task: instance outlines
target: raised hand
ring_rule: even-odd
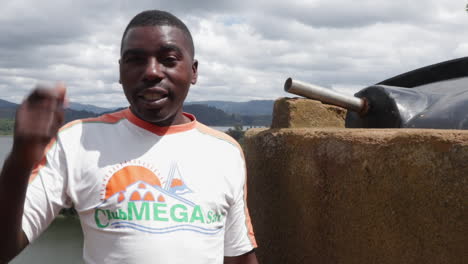
[[[37,87],[23,102],[19,107],[16,114],[14,134],[14,140],[12,154],[21,156],[25,165],[31,167],[41,160],[47,145],[56,135],[64,120],[64,111],[63,107],[65,99],[66,87],[62,84],[58,84],[54,87]]]

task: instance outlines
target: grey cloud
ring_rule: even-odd
[[[293,19],[310,26],[331,28],[336,27],[340,28],[359,27],[379,23],[394,23],[392,22],[404,23],[412,21],[427,21],[435,10],[434,6],[429,4],[422,7],[420,2],[412,1],[388,1],[384,0],[364,1],[356,1],[352,3],[345,0],[340,1],[321,1],[320,4],[310,6],[310,8],[305,8],[303,3],[276,2],[280,4],[270,6],[271,14],[279,17]]]

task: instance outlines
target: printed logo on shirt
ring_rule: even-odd
[[[94,216],[97,227],[102,229],[106,228],[128,228],[143,232],[157,234],[181,231],[191,231],[206,234],[216,234],[221,230],[224,214],[211,210],[206,211],[201,206],[183,196],[193,192],[185,183],[176,162],[172,164],[167,175],[161,176],[158,170],[142,161],[134,160],[113,167],[106,178],[101,195],[103,202],[95,209]]]

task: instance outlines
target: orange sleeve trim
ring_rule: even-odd
[[[56,138],[53,138],[48,144],[45,149],[43,156],[40,162],[34,166],[34,167],[31,174],[29,179],[29,183],[31,183],[37,176],[39,172],[39,170],[45,166],[47,162],[46,155],[47,152],[53,147],[56,142]]]
[[[244,188],[244,211],[246,219],[246,224],[245,222],[248,232],[248,236],[251,242],[253,247],[256,248],[258,247],[255,237],[253,228],[247,203],[247,177],[248,173],[247,172],[247,168],[245,158],[243,152],[241,151],[243,157],[242,157],[244,161],[245,179]]]
[[[197,122],[196,127],[198,130],[205,134],[207,134],[217,138],[228,142],[234,145],[240,150],[242,157],[243,158],[244,158],[243,154],[242,149],[238,142],[234,139],[228,135],[222,132],[215,129],[209,127],[201,123]]]
[[[256,248],[258,247],[255,237],[253,228],[249,212],[247,204],[247,178],[246,176],[246,181],[244,185],[244,209],[246,220],[246,225],[248,232],[248,234],[247,234],[251,242],[253,247]]]
[[[257,245],[249,212],[247,204],[247,171],[246,167],[244,154],[241,147],[237,141],[228,135],[222,132],[197,122],[196,128],[203,133],[208,134],[217,138],[228,142],[234,145],[239,149],[241,156],[244,161],[244,169],[246,173],[244,188],[244,213],[246,218],[245,223],[247,230],[247,234],[251,243],[254,248],[257,248]]]

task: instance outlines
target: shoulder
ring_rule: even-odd
[[[214,142],[223,145],[225,145],[232,148],[233,147],[242,153],[242,149],[238,142],[233,138],[225,133],[222,132],[207,126],[197,121],[195,127],[196,130]]]
[[[102,137],[109,137],[113,134],[118,134],[116,128],[120,127],[115,125],[121,124],[121,121],[127,119],[126,114],[126,109],[102,115],[97,117],[73,120],[73,121],[67,123],[60,128],[56,138],[61,142],[69,142],[67,143],[76,142],[72,144],[78,144],[82,141],[86,141],[93,140],[97,141],[102,140]]]
[[[118,111],[101,115],[101,116],[90,118],[80,119],[74,120],[65,124],[65,125],[60,128],[59,133],[60,134],[68,130],[75,129],[84,125],[91,124],[104,124],[102,125],[111,124],[115,124],[127,118],[126,111],[127,113],[128,109],[125,109]]]

